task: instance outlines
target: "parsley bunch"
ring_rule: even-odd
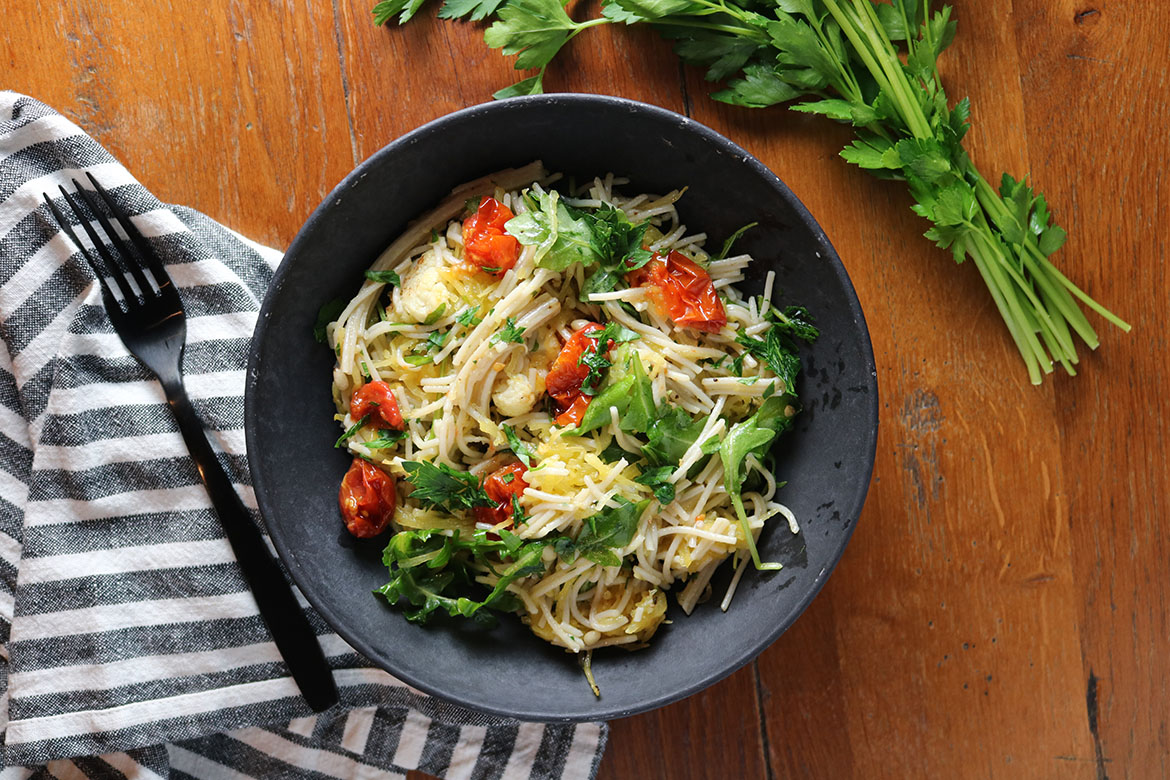
[[[1078,359],[1076,337],[1095,350],[1099,338],[1079,306],[1083,304],[1126,332],[1130,326],[1095,301],[1060,272],[1048,258],[1066,241],[1066,231],[1054,224],[1044,196],[1005,173],[997,190],[975,167],[961,143],[969,127],[970,104],[966,98],[952,104],[942,87],[937,62],[957,30],[948,5],[932,12],[930,0],[609,0],[603,0],[599,17],[577,23],[558,0],[444,0],[440,18],[495,19],[484,35],[489,46],[517,56],[516,69],[539,69],[535,75],[496,93],[497,98],[540,93],[545,67],[568,41],[589,27],[607,23],[650,24],[671,41],[683,62],[704,67],[708,80],[726,83],[711,98],[740,106],[759,107],[792,102],[791,109],[820,115],[854,127],[857,138],[841,152],[843,158],[880,178],[905,181],[915,201],[912,210],[933,224],[924,234],[958,261],[973,260],[1022,357],[1034,385],[1058,363],[1072,376]],[[426,0],[382,0],[373,9],[379,25],[398,15],[400,23],[409,20]]]

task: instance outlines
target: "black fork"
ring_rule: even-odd
[[[59,225],[79,249],[100,282],[104,304],[114,328],[131,353],[156,374],[243,573],[255,597],[260,612],[303,695],[314,711],[321,712],[338,701],[337,689],[317,638],[261,535],[217,459],[183,386],[181,360],[186,338],[186,318],[180,297],[159,257],[130,219],[90,174],[86,174],[95,191],[91,193],[74,180],[77,192],[72,194],[60,187],[61,194],[90,238],[95,250],[90,251],[79,241],[70,221],[47,194],[43,195]],[[107,246],[76,197],[82,199],[112,244]],[[107,210],[129,238],[128,245],[109,221]]]

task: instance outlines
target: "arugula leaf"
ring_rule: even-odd
[[[723,465],[725,486],[740,521],[740,527],[749,548],[755,567],[759,570],[772,570],[781,568],[780,563],[762,563],[749,527],[741,496],[742,486],[745,478],[744,461],[750,453],[761,458],[777,435],[791,426],[792,422],[785,412],[788,403],[781,397],[773,396],[765,401],[754,415],[731,427],[719,448],[720,457]]]
[[[441,303],[438,307],[429,313],[421,325],[428,326],[433,325],[443,317],[447,307],[446,303]]]
[[[390,580],[376,591],[394,605],[404,600],[414,607],[403,610],[407,620],[418,623],[426,622],[434,613],[443,612],[453,617],[468,617],[487,624],[495,623],[495,618],[484,610],[515,611],[522,603],[506,589],[515,580],[545,571],[542,557],[544,542],[523,543],[512,533],[498,541],[487,540],[485,532],[478,532],[469,540],[462,540],[458,533],[450,536],[434,530],[402,531],[394,535],[383,552],[383,561],[390,573]],[[499,580],[485,598],[478,601],[459,594],[470,587],[478,587],[468,563],[471,558],[492,567],[490,556],[513,561],[499,576]]]
[[[658,416],[658,410],[654,400],[652,387],[649,379],[646,375],[637,351],[633,351],[625,363],[630,369],[630,376],[633,380],[627,407],[619,420],[621,430],[628,432],[647,433]]]
[[[347,306],[347,301],[340,298],[335,298],[324,304],[319,310],[313,330],[315,340],[321,343],[327,343],[327,326],[331,323],[335,321]]]
[[[616,406],[620,420],[624,411],[628,406],[630,398],[629,394],[634,382],[634,377],[628,375],[617,382],[611,384],[595,396],[586,409],[581,421],[576,428],[565,430],[562,435],[580,436],[602,427],[611,422],[610,408]]]
[[[525,327],[518,327],[514,317],[507,317],[505,325],[501,330],[497,332],[489,339],[489,343],[494,344],[503,342],[516,343],[523,343],[524,339],[523,335],[525,331]]]
[[[370,280],[377,282],[385,283],[393,286],[400,287],[402,283],[399,274],[392,270],[374,271],[368,269],[365,273],[365,277]]]
[[[651,488],[657,501],[664,506],[675,499],[675,485],[668,480],[674,471],[674,467],[668,465],[659,467],[644,469],[640,475],[634,478],[635,482],[645,485]]]
[[[459,471],[444,464],[436,464],[426,461],[403,461],[402,465],[407,473],[406,479],[415,486],[410,495],[425,507],[438,509],[449,513],[478,507],[495,506],[496,502],[490,499],[481,486],[478,478],[470,473]]]
[[[598,262],[598,255],[593,243],[594,236],[591,224],[584,213],[565,204],[556,191],[540,193],[535,199],[530,195],[526,195],[529,205],[533,207],[505,223],[505,231],[526,246],[536,246],[535,261],[538,266],[557,271],[563,271],[578,262],[587,268]]]
[[[504,424],[501,427],[512,451],[523,464],[527,468],[531,468],[532,462],[535,457],[528,446],[520,438],[512,426]]]
[[[724,242],[719,253],[712,259],[717,261],[724,259],[728,256],[733,245],[740,237],[750,229],[757,226],[759,222],[751,222],[742,226],[727,238]]]
[[[403,356],[403,360],[409,365],[418,366],[431,364],[435,361],[432,355],[419,355],[411,354]]]
[[[615,463],[624,458],[629,463],[635,463],[640,459],[640,455],[625,451],[616,441],[612,441],[608,446],[599,453],[599,457],[606,463]]]
[[[678,407],[667,404],[651,427],[648,433],[648,443],[642,447],[643,454],[652,466],[670,466],[677,467],[683,457],[705,427],[705,419],[692,419],[686,411]]]
[[[619,496],[615,498],[618,506],[606,508],[584,520],[585,525],[575,541],[575,549],[583,556],[596,563],[606,566],[621,566],[621,559],[613,552],[613,548],[620,549],[629,544],[637,530],[638,521],[650,503],[650,499],[646,499],[635,504]]]
[[[335,448],[340,448],[344,442],[350,438],[368,422],[373,413],[371,411],[361,418],[356,422],[339,437],[335,443]]]

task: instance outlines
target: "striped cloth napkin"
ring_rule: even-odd
[[[97,282],[75,248],[53,221],[41,195],[90,171],[114,196],[163,255],[188,313],[187,389],[247,505],[254,509],[243,436],[243,389],[248,344],[261,299],[282,253],[256,245],[191,209],[162,205],[92,138],[52,109],[27,97],[0,91],[0,680],[4,770],[0,777],[398,778],[411,768],[450,778],[585,778],[594,776],[607,737],[605,724],[543,725],[488,717],[427,697],[372,666],[309,611],[340,688],[341,704],[318,716],[310,713],[269,638],[155,380],[127,351],[107,320]]]

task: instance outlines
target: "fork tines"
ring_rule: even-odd
[[[95,251],[90,251],[79,240],[71,222],[48,194],[42,194],[59,225],[79,249],[102,285],[103,291],[110,298],[106,279],[111,279],[122,302],[128,307],[137,298],[147,299],[171,283],[157,255],[125,212],[114,201],[90,173],[87,177],[94,188],[92,192],[82,187],[76,179],[71,180],[77,192],[71,194],[61,185],[59,190],[90,239]],[[91,222],[95,217],[116,251],[112,252]],[[133,251],[112,224],[106,212],[113,217],[133,246]],[[137,296],[125,277],[126,272],[130,274],[142,295]],[[149,268],[156,284],[152,286],[143,269]],[[88,208],[89,217],[77,199],[78,194]],[[112,301],[121,311],[124,307],[116,301]],[[105,208],[99,206],[99,199]]]

